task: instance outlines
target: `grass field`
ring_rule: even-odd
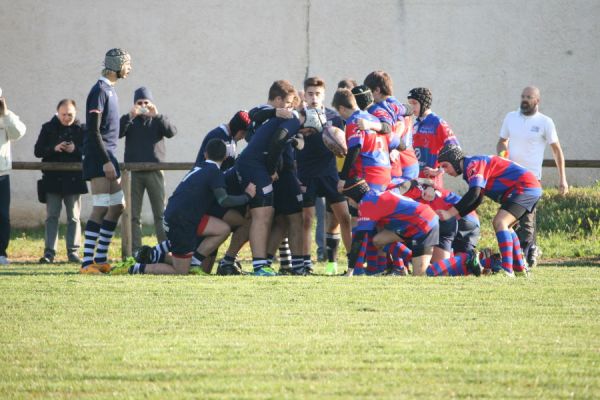
[[[600,398],[600,268],[583,265],[575,267],[539,266],[530,279],[511,280],[501,277],[432,278],[234,277],[79,276],[74,265],[13,264],[0,270],[1,339],[0,356],[0,398],[355,398]]]
[[[596,188],[574,188],[566,199],[548,190],[538,212],[539,242],[544,252],[543,265],[535,269],[531,278],[511,280],[500,276],[473,278],[355,277],[234,277],[80,276],[74,264],[35,265],[43,250],[43,230],[14,230],[9,252],[13,264],[0,268],[0,398],[173,398],[230,399],[251,398],[544,398],[600,398],[600,191]],[[498,207],[489,201],[481,205],[482,246],[496,246],[489,222]],[[114,261],[120,257],[120,237],[116,236],[110,253]],[[59,240],[57,260],[65,260],[63,239]],[[240,255],[249,270],[249,250]],[[144,243],[154,242],[147,228]]]

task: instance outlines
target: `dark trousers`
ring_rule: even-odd
[[[536,245],[536,213],[537,207],[535,207],[532,212],[524,214],[519,221],[515,231],[519,239],[523,254],[523,256],[530,265]]]
[[[6,250],[9,244],[10,238],[10,182],[9,175],[0,176],[0,256],[7,256]]]

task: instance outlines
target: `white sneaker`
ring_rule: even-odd
[[[10,263],[9,259],[5,256],[0,256],[0,265],[6,265],[10,264]]]

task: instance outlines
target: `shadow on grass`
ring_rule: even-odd
[[[539,262],[538,267],[555,267],[553,266],[562,267],[600,267],[600,257],[581,257],[583,258],[561,259],[544,259]]]

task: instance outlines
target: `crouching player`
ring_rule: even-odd
[[[447,220],[454,217],[466,215],[477,208],[485,195],[501,205],[493,220],[493,224],[502,257],[502,270],[509,276],[521,275],[525,276],[527,272],[525,267],[518,237],[512,228],[517,221],[534,211],[536,205],[542,194],[542,188],[535,175],[516,163],[498,156],[478,156],[466,157],[459,146],[452,144],[443,147],[438,156],[441,168],[448,174],[455,177],[462,174],[464,179],[469,184],[469,190],[457,204],[447,210],[441,210],[437,212],[441,220]]]
[[[438,243],[438,218],[435,212],[428,206],[417,202],[409,198],[390,191],[378,192],[369,189],[369,185],[361,178],[351,178],[345,182],[343,192],[349,199],[357,204],[359,217],[353,234],[351,250],[349,256],[348,275],[352,275],[357,260],[364,240],[369,234],[373,235],[373,244],[379,249],[389,250],[385,246],[397,242],[405,242],[412,250],[413,275],[424,275],[431,259],[433,246]]]
[[[480,236],[480,226],[479,219],[475,211],[471,212],[462,218],[451,218],[445,221],[439,221],[439,241],[433,250],[432,263],[426,270],[427,276],[459,276],[473,274],[478,276],[482,273],[478,255],[475,249]],[[410,189],[406,191],[404,195],[415,200],[428,205],[435,211],[449,209],[461,200],[460,196],[448,190],[434,187],[434,180],[424,179],[418,181],[412,180]]]
[[[226,145],[221,139],[213,139],[206,145],[206,160],[188,172],[169,199],[164,215],[164,224],[172,256],[166,256],[164,262],[149,264],[136,263],[132,258],[126,260],[112,270],[111,274],[189,274],[192,256],[201,261],[213,252],[228,236],[230,232],[229,226],[223,221],[206,213],[215,200],[223,207],[233,207],[248,203],[255,196],[256,188],[253,183],[248,183],[244,194],[236,196],[226,194],[224,176],[219,166],[226,156]],[[204,237],[200,245],[196,248],[197,236]]]

